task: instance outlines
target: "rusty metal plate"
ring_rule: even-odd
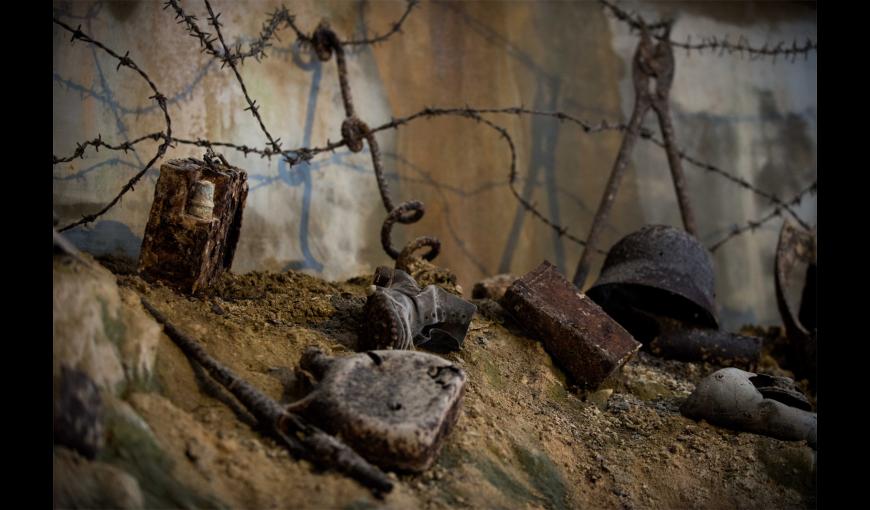
[[[815,239],[813,233],[801,228],[787,220],[783,224],[778,243],[775,262],[775,280],[777,303],[791,346],[790,360],[797,371],[810,378],[814,378],[816,367],[816,338],[813,331],[815,323]]]
[[[588,296],[622,324],[631,324],[630,317],[623,318],[635,309],[680,320],[701,328],[719,329],[715,302],[714,273],[711,255],[697,239],[680,229],[661,225],[647,226],[623,238],[608,253],[598,281],[586,292]],[[633,327],[626,326],[635,335]]]
[[[500,303],[529,333],[542,342],[556,364],[562,368],[574,382],[587,388],[596,388],[627,361],[642,347],[628,332],[574,286],[550,263],[545,261],[534,270],[515,281],[508,289]]]
[[[301,366],[312,373],[319,381],[312,393],[300,402],[291,405],[291,410],[305,417],[325,430],[338,436],[369,461],[385,469],[393,468],[417,472],[426,470],[434,463],[446,438],[459,418],[466,380],[464,371],[449,361],[432,354],[402,350],[369,351],[349,356],[330,357],[315,348],[309,348],[302,357]]]

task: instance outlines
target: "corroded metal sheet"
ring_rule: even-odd
[[[320,380],[312,393],[301,402],[291,406],[293,410],[329,432],[337,435],[369,461],[383,468],[393,468],[417,472],[426,470],[434,463],[446,438],[458,419],[464,393],[466,378],[464,371],[449,361],[432,354],[403,350],[371,351],[344,357],[330,357],[315,349],[308,349],[300,365]]]
[[[815,376],[816,366],[816,336],[813,331],[815,323],[815,274],[816,258],[815,240],[812,232],[800,228],[789,221],[784,221],[778,243],[775,262],[775,279],[777,303],[791,345],[789,360],[798,372],[812,380]]]

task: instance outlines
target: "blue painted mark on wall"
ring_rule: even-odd
[[[122,257],[134,260],[138,259],[141,247],[142,239],[134,234],[130,228],[124,223],[112,220],[103,220],[97,222],[93,228],[88,230],[78,229],[72,229],[64,234],[77,248],[97,256],[110,255]]]
[[[313,187],[312,172],[325,165],[341,163],[342,155],[333,155],[329,159],[312,164],[307,162],[290,168],[285,159],[278,160],[277,177],[252,176],[251,180],[257,182],[252,191],[279,180],[291,187],[303,186],[303,193],[299,238],[300,246],[304,259],[290,264],[284,269],[310,269],[321,273],[324,265],[313,256],[310,245],[310,222]],[[143,107],[129,107],[121,104],[104,73],[95,48],[91,48],[92,60],[96,70],[98,83],[87,86],[53,72],[53,81],[73,92],[77,92],[82,100],[88,97],[98,101],[112,113],[117,134],[123,139],[130,139],[129,129],[125,121],[125,116],[154,113],[158,108],[154,105]],[[135,237],[127,226],[115,221],[100,221],[93,229],[77,229],[68,234],[81,249],[102,254],[107,250],[137,257],[141,240]],[[300,69],[313,72],[311,88],[309,94],[303,140],[304,147],[310,145],[322,72],[321,62],[315,58],[306,63],[299,56],[298,47],[294,46],[292,53],[294,62]],[[58,181],[84,180],[87,175],[100,169],[121,166],[140,169],[144,163],[135,151],[132,155],[136,162],[116,157],[96,163],[69,175],[53,177]],[[207,63],[198,69],[193,79],[166,101],[170,105],[191,99],[195,90],[209,72],[215,68],[215,61],[210,59]],[[84,20],[88,31],[92,29],[92,22],[100,12],[101,2],[91,7],[86,16],[75,16],[68,12],[55,10],[56,15]],[[155,175],[156,168],[148,174]]]

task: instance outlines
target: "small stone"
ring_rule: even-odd
[[[501,274],[483,280],[475,284],[472,290],[472,299],[483,299],[487,298],[497,301],[502,297],[507,289],[517,277],[509,274]]]
[[[608,401],[613,393],[613,389],[608,388],[596,391],[588,395],[587,401],[595,405],[599,409],[604,411],[607,407]]]
[[[202,456],[202,447],[195,439],[190,441],[189,440],[185,450],[186,455],[189,459],[194,462],[198,461]]]
[[[219,448],[224,451],[228,453],[233,453],[237,452],[239,448],[239,444],[236,440],[232,439],[225,439],[217,443]]]

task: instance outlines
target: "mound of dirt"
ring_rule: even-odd
[[[700,379],[718,367],[662,360],[641,351],[611,383],[588,395],[571,387],[540,343],[523,335],[491,300],[480,300],[462,351],[444,356],[465,369],[468,379],[462,414],[434,467],[421,475],[390,473],[398,482],[393,492],[380,501],[357,483],[336,473],[316,471],[309,462],[293,460],[283,448],[259,431],[250,416],[223,389],[189,361],[168,337],[161,333],[150,383],[130,386],[107,419],[107,445],[94,461],[105,471],[115,468],[137,480],[140,491],[124,501],[141,501],[145,508],[335,508],[359,510],[369,508],[784,508],[815,506],[814,451],[804,444],[718,428],[682,417],[678,408]],[[300,273],[226,274],[204,297],[189,297],[125,272],[116,276],[118,286],[145,297],[178,327],[199,341],[207,352],[277,400],[290,403],[304,395],[310,384],[296,369],[305,346],[314,345],[334,355],[355,351],[369,275],[334,284]],[[58,447],[55,471],[72,463]]]

